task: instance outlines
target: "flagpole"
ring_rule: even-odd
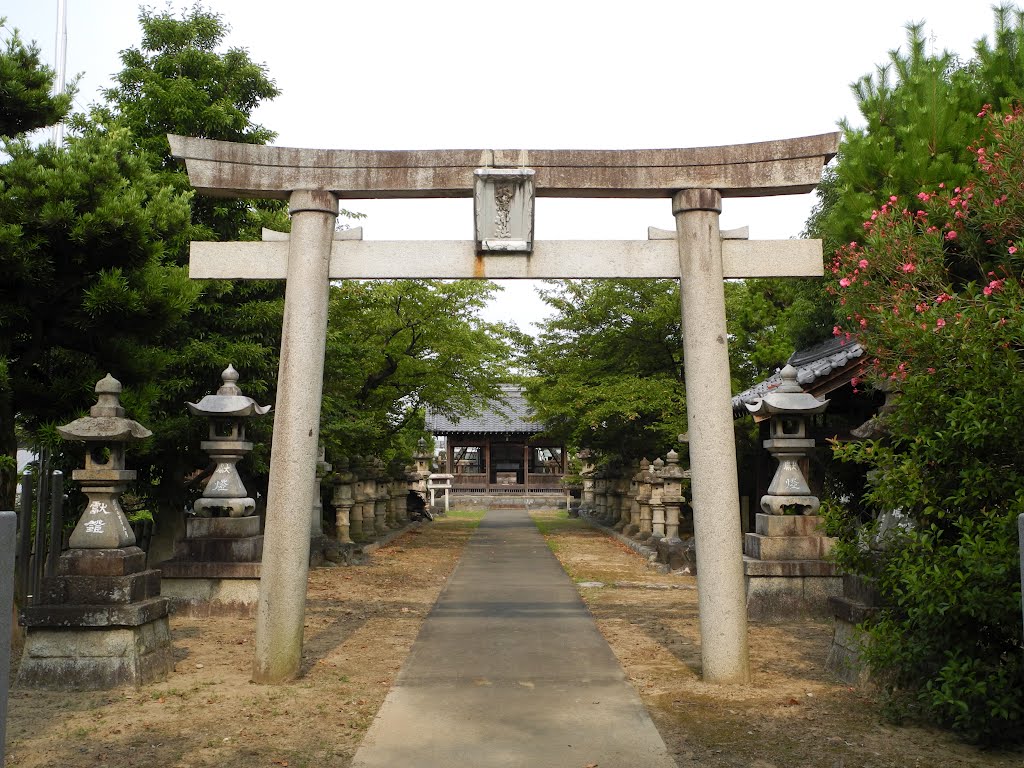
[[[56,61],[53,94],[57,96],[65,93],[66,83],[67,28],[67,0],[58,0],[58,11],[56,37],[55,56]],[[55,146],[63,145],[65,130],[64,122],[60,121],[52,126],[52,140]]]

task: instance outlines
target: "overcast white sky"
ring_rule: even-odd
[[[475,148],[668,148],[740,143],[834,131],[839,118],[858,119],[849,84],[887,59],[888,50],[905,45],[905,23],[925,19],[933,47],[970,57],[975,39],[991,33],[993,14],[986,0],[860,0],[855,4],[810,0],[752,1],[634,0],[626,3],[520,0],[505,2],[290,0],[205,0],[204,5],[222,14],[232,28],[227,44],[247,48],[253,60],[264,63],[283,94],[258,110],[255,120],[278,132],[278,145],[354,149]],[[119,51],[140,42],[136,0],[68,0],[68,73],[83,73],[77,102],[86,107],[120,68]],[[536,239],[644,239],[647,225],[673,228],[669,200],[539,200],[536,215]],[[417,200],[413,201],[352,201],[349,207],[370,215],[363,223],[366,239],[471,239],[472,207],[470,200]],[[750,225],[752,239],[788,238],[798,235],[814,201],[812,195],[725,201],[722,228]],[[0,11],[7,19],[3,40],[14,26],[41,46],[45,60],[53,63],[58,0],[19,0]],[[515,284],[488,314],[490,319],[537,318],[544,312],[529,283]],[[175,0],[166,5],[178,10],[192,3]]]

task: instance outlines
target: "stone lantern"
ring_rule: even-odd
[[[814,515],[820,506],[820,500],[812,495],[799,463],[815,445],[815,441],[807,436],[807,417],[824,411],[828,404],[803,391],[797,381],[797,369],[788,364],[781,372],[782,384],[757,402],[746,406],[753,415],[771,418],[771,437],[762,444],[780,463],[766,493],[759,504],[766,514],[785,515],[787,508],[795,509],[806,515]]]
[[[755,530],[744,535],[744,567],[748,617],[760,621],[778,621],[830,614],[828,598],[841,594],[842,584],[835,565],[825,559],[834,541],[822,533],[820,516],[815,515],[821,503],[811,492],[798,463],[816,444],[807,434],[807,416],[824,411],[828,403],[802,391],[797,381],[797,370],[789,364],[781,371],[782,385],[748,408],[754,415],[771,418],[771,438],[763,444],[780,463],[766,494],[761,499],[761,512],[756,515]]]
[[[350,513],[354,502],[352,490],[354,475],[349,470],[349,461],[347,457],[343,457],[337,461],[338,469],[333,476],[332,481],[333,486],[332,505],[335,509],[336,519],[335,526],[337,541],[342,544],[352,544],[353,542],[350,536]]]
[[[684,471],[679,465],[679,454],[671,449],[666,457],[666,464],[660,474],[664,484],[662,500],[665,506],[666,522],[666,537],[670,544],[680,540],[680,533],[681,510],[685,500],[683,493],[683,481],[685,477]]]
[[[190,414],[209,418],[209,439],[199,444],[216,463],[216,469],[207,483],[202,497],[194,503],[194,514],[203,517],[215,516],[221,510],[233,518],[247,517],[255,514],[255,501],[247,496],[247,492],[237,472],[236,463],[253,449],[253,444],[245,440],[245,420],[254,415],[263,415],[270,411],[271,406],[260,406],[251,398],[243,395],[237,384],[240,375],[230,364],[222,374],[223,383],[215,395],[207,395],[197,404],[187,403]]]
[[[650,501],[652,522],[651,523],[652,532],[648,542],[650,546],[656,546],[657,542],[664,538],[666,534],[666,509],[664,503],[664,481],[661,476],[666,463],[659,457],[653,463],[651,469],[651,496]]]
[[[126,418],[119,402],[121,384],[109,374],[96,384],[97,404],[91,407],[89,415],[57,429],[64,440],[87,442],[85,469],[75,469],[72,477],[80,482],[89,502],[68,543],[72,549],[117,549],[135,546],[136,538],[119,503],[119,498],[128,484],[136,478],[136,471],[125,469],[125,449],[128,442],[148,438],[153,434],[136,421]]]
[[[431,456],[428,450],[425,438],[421,437],[417,443],[417,449],[414,455],[415,467],[415,472],[423,474],[429,474],[431,470]]]
[[[146,555],[138,546],[118,501],[121,494],[137,473],[125,469],[125,444],[149,437],[151,432],[127,417],[119,403],[120,383],[108,374],[95,385],[98,401],[89,415],[57,429],[62,438],[87,442],[85,468],[73,471],[88,498],[88,504],[70,539],[70,549],[60,555],[56,575],[45,577],[37,604],[26,606],[20,615],[27,632],[17,679],[22,687],[58,690],[99,690],[163,680],[174,669],[168,618],[168,599],[161,595],[161,571],[146,568]]]

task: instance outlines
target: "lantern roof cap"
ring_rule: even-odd
[[[249,417],[255,415],[263,415],[271,410],[271,406],[260,406],[250,397],[243,395],[237,384],[240,376],[231,364],[222,372],[222,384],[215,394],[204,396],[198,404],[187,403],[191,415],[206,416],[228,416]]]
[[[744,404],[751,414],[764,416],[802,414],[810,415],[823,412],[828,406],[829,400],[819,400],[809,393],[804,392],[797,380],[798,371],[794,366],[787,364],[781,371],[782,383],[774,390],[764,395],[759,401]]]
[[[125,412],[119,401],[119,395],[122,390],[121,384],[108,373],[104,378],[97,382],[94,390],[98,396],[96,404],[90,408],[90,415],[75,420],[56,429],[64,440],[100,442],[125,442],[144,439],[151,436],[152,432],[137,422],[124,416]]]

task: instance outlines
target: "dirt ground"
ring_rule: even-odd
[[[364,564],[317,569],[310,572],[303,674],[293,683],[272,687],[250,684],[254,622],[227,618],[194,620],[173,617],[171,624],[177,663],[170,680],[143,688],[82,694],[12,690],[7,729],[7,766],[159,766],[164,767],[347,766],[407,654],[423,620],[456,563],[480,515],[456,513],[408,533],[368,556]],[[752,625],[750,633],[753,684],[745,687],[708,686],[701,682],[695,582],[691,577],[658,574],[624,546],[561,513],[538,513],[551,547],[576,582],[601,582],[607,586],[579,589],[681,767],[708,766],[883,768],[889,766],[1022,766],[1024,753],[986,753],[961,744],[939,731],[884,724],[871,697],[825,679],[821,672],[831,636],[827,624]]]

